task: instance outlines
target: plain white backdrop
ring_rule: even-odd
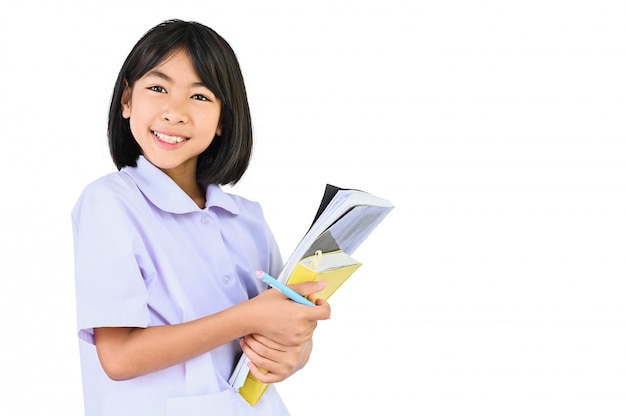
[[[236,51],[246,79],[256,136],[254,159],[242,182],[231,190],[261,202],[286,259],[311,222],[326,183],[365,190],[391,200],[396,208],[353,255],[365,264],[331,300],[333,320],[319,324],[310,365],[278,386],[294,416],[396,413],[406,415],[622,415],[626,413],[626,8],[624,1],[416,1],[132,1],[82,2],[75,0],[7,2],[0,17],[0,125],[4,146],[1,153],[0,276],[0,415],[83,415],[75,320],[70,210],[85,184],[113,170],[106,143],[106,119],[111,91],[123,59],[142,34],[159,21],[175,17],[203,22],[220,32]]]

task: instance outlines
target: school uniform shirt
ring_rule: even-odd
[[[233,341],[184,363],[125,381],[113,381],[106,376],[98,359],[94,344],[93,327],[147,327],[182,323],[216,313],[259,294],[266,286],[255,277],[256,269],[278,274],[283,264],[279,250],[258,203],[224,192],[219,186],[209,185],[206,191],[206,208],[201,209],[162,171],[140,156],[136,167],[127,167],[98,179],[86,186],[72,211],[75,260],[75,276],[79,346],[86,416],[257,415],[289,415],[273,385],[269,388],[256,406],[251,406],[226,382],[241,351],[237,341]]]

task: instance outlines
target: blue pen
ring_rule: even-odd
[[[277,280],[266,273],[261,271],[256,271],[256,277],[260,279],[267,284],[272,287],[278,290],[286,296],[298,303],[309,306],[315,306],[315,304],[296,292]]]

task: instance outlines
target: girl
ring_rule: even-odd
[[[255,277],[256,269],[277,275],[283,265],[278,247],[257,203],[224,192],[220,186],[237,183],[248,167],[252,148],[252,128],[244,83],[237,60],[228,43],[209,27],[196,23],[170,19],[154,27],[141,38],[125,60],[114,87],[109,116],[108,134],[110,153],[118,171],[98,179],[86,186],[72,211],[79,343],[86,415],[151,415],[285,415],[289,414],[274,387],[270,386],[256,407],[249,406],[226,382],[242,350],[251,360],[250,372],[264,384],[283,380],[306,365],[311,352],[312,336],[318,320],[329,319],[330,306],[318,298],[315,307],[299,305],[275,290],[270,290]],[[323,290],[324,284],[310,282],[291,287],[305,296]]]

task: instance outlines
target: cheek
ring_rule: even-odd
[[[145,129],[141,121],[135,114],[134,116],[129,118],[129,126],[131,134],[134,140],[139,146],[143,148],[143,145],[148,142],[149,138],[148,136],[149,134]]]

